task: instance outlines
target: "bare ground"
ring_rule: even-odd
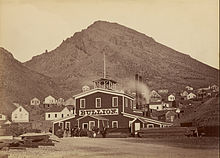
[[[9,158],[73,158],[78,157],[87,158],[117,158],[121,157],[136,158],[145,158],[143,157],[152,158],[219,158],[219,152],[217,139],[201,139],[189,138],[159,139],[147,138],[143,139],[137,138],[63,138],[58,140],[61,142],[56,142],[54,146],[34,148],[28,148],[25,150],[17,150],[1,151],[0,154],[5,153],[9,155]]]

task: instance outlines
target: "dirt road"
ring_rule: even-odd
[[[150,158],[219,158],[219,151],[217,148],[213,149],[196,149],[167,146],[160,143],[157,144],[145,141],[144,143],[137,143],[132,141],[136,138],[63,138],[59,140],[61,141],[55,144],[55,146],[49,147],[41,147],[33,149],[29,148],[23,151],[17,150],[3,151],[3,153],[9,154],[9,158],[73,158],[77,157],[88,158],[120,158],[124,157],[133,158],[145,158],[143,157]]]

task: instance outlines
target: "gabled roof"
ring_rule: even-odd
[[[64,118],[57,119],[51,122],[53,122],[53,124],[63,121],[71,119],[76,117],[75,113],[74,115],[73,113],[72,115],[64,117]]]
[[[46,110],[47,114],[49,112],[60,112],[65,108],[67,107],[54,106]]]
[[[99,92],[109,94],[115,95],[129,97],[127,98],[133,99],[133,97],[125,93],[117,91],[104,89],[98,88],[94,88],[96,89],[92,89],[78,94],[73,96],[75,99],[76,99],[89,95]]]
[[[88,115],[81,117],[76,120],[78,120],[82,119],[86,117],[91,117],[98,120],[108,120],[106,121],[110,120],[106,118],[101,116],[95,115]]]
[[[144,120],[144,121],[152,123],[161,125],[161,124],[170,126],[174,124],[170,123],[169,123],[156,120],[149,118],[147,118],[135,115],[127,113],[122,112],[123,116],[131,118],[139,118]]]
[[[149,105],[162,105],[162,104],[161,100],[160,102],[150,102]]]

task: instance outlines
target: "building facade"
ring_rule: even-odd
[[[12,122],[29,122],[29,113],[24,107],[20,106],[18,107],[12,112],[11,117]]]
[[[53,124],[53,131],[56,135],[56,131],[60,128],[67,129],[65,128],[71,129],[77,126],[82,129],[91,130],[94,128],[99,128],[100,130],[103,128],[126,128],[131,130],[136,131],[141,128],[148,127],[148,124],[152,124],[156,127],[161,127],[164,125],[172,125],[162,122],[138,115],[133,112],[134,101],[133,97],[121,91],[115,90],[115,81],[105,79],[95,80],[94,89],[88,90],[74,96],[72,97],[75,99],[76,107],[75,111],[75,115],[69,117],[54,121]]]
[[[35,97],[36,98],[34,98],[30,101],[30,105],[34,105],[35,106],[40,105],[40,100],[39,99]]]

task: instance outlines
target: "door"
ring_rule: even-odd
[[[136,123],[134,124],[135,126],[135,134],[137,134],[137,131],[140,130],[140,123]]]
[[[95,127],[95,121],[89,121],[89,129],[90,131],[94,128],[92,127]]]

